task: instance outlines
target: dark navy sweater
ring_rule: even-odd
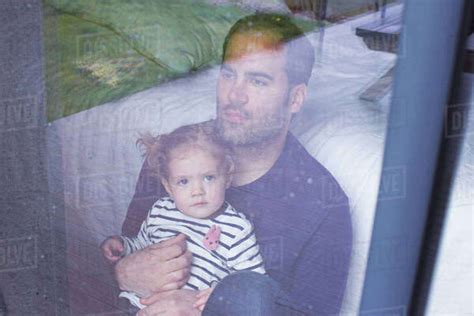
[[[238,210],[246,215],[254,225],[267,273],[282,286],[283,290],[278,303],[291,308],[296,314],[321,315],[331,315],[339,312],[344,294],[349,266],[352,243],[352,229],[348,201],[345,194],[331,174],[309,154],[293,135],[288,134],[283,152],[272,168],[264,176],[249,184],[238,187],[232,187],[226,191],[226,200]],[[135,193],[122,228],[122,234],[129,236],[136,236],[140,226],[154,202],[159,198],[167,195],[160,183],[151,174],[145,163],[139,177]]]

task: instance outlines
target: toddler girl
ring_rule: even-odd
[[[138,141],[145,146],[147,163],[155,170],[169,196],[159,199],[152,207],[137,236],[132,238],[122,236],[109,237],[104,243],[102,247],[105,256],[111,261],[118,260],[111,250],[122,249],[122,256],[144,248],[151,244],[160,242],[182,233],[187,236],[187,246],[193,255],[189,279],[183,288],[200,290],[195,306],[202,311],[214,285],[232,272],[243,270],[249,270],[265,274],[262,260],[251,223],[245,217],[225,201],[225,191],[230,185],[232,179],[233,163],[230,148],[217,137],[211,123],[207,122],[181,127],[169,134],[156,137],[146,136]],[[129,299],[135,306],[144,307],[135,293],[123,292],[120,295]]]

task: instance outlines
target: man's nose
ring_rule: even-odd
[[[248,101],[248,94],[247,94],[245,82],[241,82],[237,81],[237,82],[233,83],[229,92],[229,98],[230,102],[234,105],[242,105],[247,103]]]

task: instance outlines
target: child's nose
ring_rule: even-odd
[[[202,183],[198,182],[199,183],[195,183],[192,189],[192,194],[193,196],[197,196],[204,195],[205,191]]]

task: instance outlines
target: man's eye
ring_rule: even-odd
[[[225,78],[223,79],[227,79],[229,80],[233,78],[234,76],[235,75],[231,72],[227,71],[223,70],[225,71],[221,71],[221,77]]]
[[[253,85],[258,87],[267,86],[267,82],[263,80],[257,79],[256,80],[255,78],[250,80],[252,84]]]
[[[204,179],[206,182],[210,182],[216,179],[217,178],[213,175],[206,175],[204,178]]]
[[[183,186],[187,184],[188,184],[188,180],[186,179],[179,179],[181,180],[177,181],[177,185]]]

